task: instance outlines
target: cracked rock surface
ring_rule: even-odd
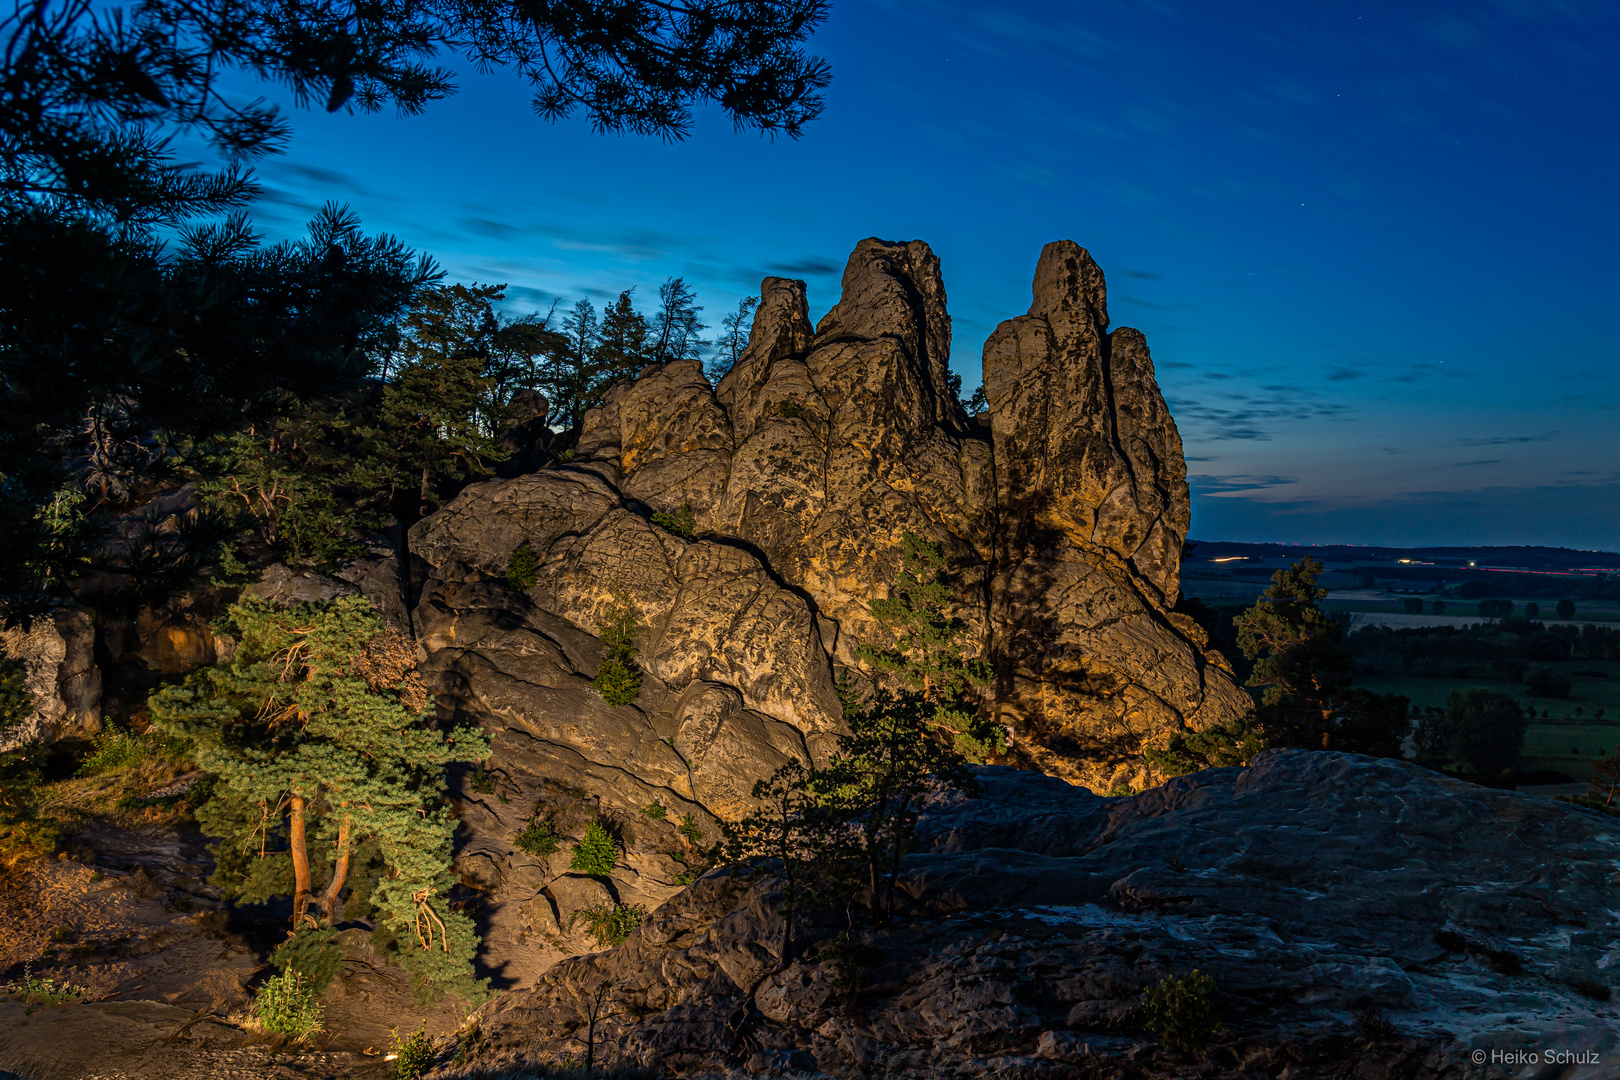
[[[598,1060],[658,1061],[683,1076],[736,1067],[782,1072],[818,1070],[837,1076],[1182,1076],[1505,1076],[1519,1071],[1474,1067],[1471,1052],[1552,1047],[1593,1056],[1557,1076],[1612,1077],[1620,1019],[1611,995],[1620,954],[1620,832],[1610,817],[1562,803],[1467,785],[1407,764],[1344,754],[1267,751],[1248,769],[1209,770],[1129,799],[1106,799],[1032,773],[983,768],[981,797],[940,799],[924,821],[925,849],[906,860],[906,908],[892,925],[869,931],[859,993],[842,990],[814,947],[843,926],[842,911],[800,925],[800,954],[783,967],[777,954],[781,928],[771,883],[740,883],[717,870],[664,906],[622,947],[559,963],[528,992],[505,995],[477,1015],[477,1063],[544,1062],[583,1049],[585,1003],[605,984],[608,1003],[595,1035]],[[1194,967],[1215,977],[1225,1025],[1207,1062],[1155,1047],[1142,1015],[1143,989]],[[1386,1018],[1394,1031],[1358,1033],[1356,1015],[1368,1011]]]

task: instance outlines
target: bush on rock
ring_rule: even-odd
[[[1168,976],[1146,992],[1143,1005],[1145,1026],[1162,1042],[1188,1052],[1202,1052],[1221,1028],[1215,1001],[1215,983],[1212,977],[1195,969],[1184,976]]]

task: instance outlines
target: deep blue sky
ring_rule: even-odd
[[[837,300],[837,278],[850,247],[864,236],[926,239],[941,256],[955,324],[954,364],[969,389],[979,383],[981,343],[997,322],[1027,309],[1033,264],[1044,241],[1070,237],[1090,249],[1108,275],[1113,323],[1143,329],[1186,444],[1195,495],[1195,538],[1366,543],[1531,543],[1614,549],[1620,545],[1620,452],[1616,445],[1620,197],[1620,6],[1609,0],[1477,0],[1414,4],[1153,2],[983,4],[841,0],[813,44],[835,69],[826,113],[797,144],[735,134],[718,112],[700,113],[694,137],[682,144],[592,135],[583,120],[548,126],[529,112],[527,89],[510,76],[465,74],[460,94],[413,119],[297,113],[291,151],[260,168],[268,190],[254,216],[273,237],[291,233],[326,198],[349,202],[366,222],[433,254],[456,280],[508,283],[520,309],[635,287],[649,309],[665,276],[681,274],[697,286],[711,325],[767,273],[806,278],[816,316]]]

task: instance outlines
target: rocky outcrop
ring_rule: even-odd
[[[0,742],[0,750],[7,750],[39,738],[47,742],[66,737],[93,735],[100,727],[101,674],[94,661],[95,628],[90,612],[70,606],[36,618],[30,626],[0,629],[0,654],[25,665],[25,687],[33,701],[33,711]]]
[[[509,614],[521,622],[533,607],[591,634],[616,594],[631,598],[646,633],[639,645],[650,679],[635,723],[681,747],[675,718],[693,687],[760,723],[718,728],[748,761],[775,762],[787,742],[814,757],[839,722],[831,689],[835,666],[858,670],[857,645],[888,643],[868,607],[898,576],[902,533],[912,530],[945,551],[960,616],[996,675],[983,703],[1010,731],[1014,760],[1099,790],[1146,781],[1141,747],[1169,732],[1235,718],[1250,704],[1192,621],[1173,613],[1188,515],[1185,462],[1140,333],[1109,329],[1103,275],[1084,250],[1069,242],[1047,245],[1037,268],[1031,312],[1001,325],[984,348],[989,426],[965,415],[950,383],[951,328],[938,260],[925,243],[865,240],[849,258],[840,302],[812,329],[804,283],[767,278],[746,351],[715,388],[695,361],[670,362],[616,387],[586,417],[573,464],[473,486],[412,531],[410,550],[427,565],[429,581],[463,586],[501,576],[519,543],[541,558],[540,584]],[[457,701],[487,724],[506,729],[526,710],[538,719],[562,707],[581,717],[601,711],[581,697],[510,694],[498,720],[470,681]],[[689,511],[696,536],[686,541],[646,520]],[[576,695],[594,667],[571,666]],[[445,672],[461,662],[460,653],[433,662]],[[733,771],[743,791],[758,774]],[[704,802],[696,787],[676,793]]]
[[[815,617],[803,598],[780,583],[743,547],[705,540],[688,541],[643,519],[594,469],[564,467],[503,481],[494,500],[460,498],[412,534],[415,553],[436,567],[414,616],[428,676],[449,715],[482,725],[493,736],[490,769],[500,793],[495,801],[465,781],[461,790],[464,853],[463,878],[483,892],[495,914],[489,930],[511,978],[525,983],[541,963],[583,946],[568,921],[580,909],[566,858],[533,858],[515,843],[526,822],[538,815],[572,847],[596,815],[633,826],[608,886],[612,902],[655,907],[681,888],[697,839],[717,840],[717,820],[745,812],[753,783],[790,761],[826,760],[842,717]],[[634,703],[613,707],[591,686],[607,653],[595,632],[618,602],[634,610],[642,685]],[[504,579],[504,570],[519,543],[536,552],[536,585],[521,593]],[[685,818],[698,836],[682,836],[675,825]],[[650,820],[644,812],[656,803],[665,817]]]
[[[545,1062],[584,1050],[586,1006],[600,994],[596,1060],[655,1062],[681,1076],[743,1065],[752,1072],[980,1076],[1186,1076],[1191,1059],[1148,1044],[1142,992],[1166,976],[1196,969],[1214,976],[1225,1027],[1207,1061],[1222,1075],[1479,1077],[1472,1051],[1554,1049],[1593,1061],[1557,1076],[1611,1076],[1620,1014],[1612,998],[1620,946],[1620,916],[1612,910],[1620,843],[1612,817],[1560,803],[1464,784],[1407,764],[1343,754],[1270,751],[1246,769],[1209,770],[1128,799],[1104,799],[1033,773],[982,769],[982,797],[941,799],[923,821],[924,850],[905,862],[906,910],[890,925],[865,931],[859,995],[816,947],[845,925],[843,911],[805,920],[801,955],[783,966],[774,887],[712,873],[660,910],[619,949],[561,962],[529,992],[503,996],[475,1017],[462,1051],[478,1065]]]

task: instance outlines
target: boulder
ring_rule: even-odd
[[[497,475],[510,477],[533,471],[543,465],[549,457],[549,449],[555,437],[547,422],[550,411],[550,402],[536,390],[524,388],[515,392],[509,404],[501,445],[508,455],[506,460],[497,465]]]
[[[0,750],[9,750],[37,738],[49,742],[67,736],[89,736],[100,730],[101,673],[94,662],[95,627],[91,613],[77,607],[65,607],[35,619],[31,625],[0,630],[0,653],[25,665],[25,687],[33,701],[33,712],[0,742]]]
[[[242,589],[242,596],[260,598],[280,607],[330,600],[340,596],[353,595],[360,591],[354,584],[307,568],[294,568],[282,563],[275,563],[266,568],[256,581]]]

